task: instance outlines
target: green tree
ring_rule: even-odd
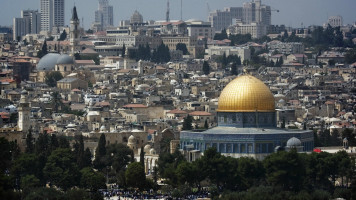
[[[123,44],[122,52],[122,56],[124,59],[126,52],[126,48],[125,44]]]
[[[48,134],[45,132],[46,133],[39,134],[39,136],[37,140],[36,139],[35,147],[35,151],[36,155],[45,155],[47,158],[47,156],[49,153],[49,145],[50,143]]]
[[[286,123],[284,118],[282,119],[281,128],[285,128]]]
[[[26,197],[32,190],[41,186],[40,181],[36,176],[32,175],[26,175],[21,178],[21,187],[23,195],[23,197]]]
[[[58,139],[58,147],[61,148],[69,148],[70,146],[69,142],[65,136],[59,136]]]
[[[160,63],[164,63],[169,62],[171,58],[170,56],[170,52],[168,46],[167,46],[162,43],[161,44],[156,50],[155,49],[152,55],[151,61],[152,60],[153,62]]]
[[[176,50],[181,50],[183,53],[183,55],[189,55],[189,53],[187,47],[185,43],[178,43],[176,46]]]
[[[22,176],[23,177],[30,175],[34,175],[38,178],[43,179],[43,174],[42,172],[43,166],[40,165],[39,158],[34,154],[30,154],[24,153],[26,154],[22,154],[16,159],[11,167],[11,173],[14,177],[15,180],[20,181]],[[42,184],[44,184],[44,182],[42,179]]]
[[[34,145],[33,141],[34,143],[32,132],[32,127],[30,127],[30,130],[29,128],[28,133],[26,137],[26,147],[25,152],[28,153],[33,153],[34,151]]]
[[[83,189],[74,188],[69,190],[65,193],[64,199],[71,200],[81,200],[96,199],[91,195],[89,195],[89,193]],[[102,200],[102,197],[101,198]]]
[[[208,75],[210,72],[210,66],[207,61],[204,61],[203,64],[203,71],[205,75]]]
[[[140,162],[144,167],[144,162],[145,162],[144,158],[145,152],[144,151],[144,147],[141,147],[140,152]]]
[[[57,137],[55,134],[52,134],[50,138],[49,147],[49,151],[51,152],[59,147],[59,145]]]
[[[237,75],[238,73],[237,68],[237,64],[235,63],[233,63],[231,67],[231,74],[233,75]]]
[[[188,115],[186,115],[188,116],[184,118],[182,130],[192,130],[193,127],[192,126],[193,119],[192,116]]]
[[[53,109],[56,114],[60,109],[61,111],[63,106],[62,99],[62,98],[59,92],[55,91],[51,93],[51,99],[52,111]]]
[[[261,180],[264,180],[265,173],[263,165],[261,161],[246,157],[243,157],[238,159],[238,163],[237,172],[239,174],[241,181],[240,185],[241,189],[246,189],[250,188],[254,186],[258,186],[260,184]]]
[[[48,158],[48,160],[43,170],[45,176],[47,180],[51,182],[54,185],[61,188],[61,189],[66,190],[74,186],[77,186],[79,182],[80,175],[79,170],[72,153],[70,149],[55,149]]]
[[[226,29],[224,29],[220,32],[222,33],[216,33],[214,37],[214,40],[221,40],[228,39],[228,35],[227,34]]]
[[[54,71],[52,72],[47,72],[45,76],[45,82],[48,86],[52,87],[56,87],[57,83],[57,81],[62,80],[60,79],[64,79],[63,78],[62,74],[58,71]]]
[[[112,167],[112,168],[115,172],[117,175],[120,171],[124,171],[126,167],[129,163],[134,162],[134,155],[132,150],[127,146],[123,144],[112,144],[107,147],[107,155],[106,153],[107,161],[107,165]]]
[[[206,129],[210,128],[209,127],[207,120],[205,120],[204,127]]]
[[[46,40],[45,40],[42,46],[42,50],[41,48],[43,56],[47,54],[48,54],[47,45],[47,44]]]
[[[74,156],[75,156],[78,167],[81,169],[85,167],[84,154],[84,140],[83,135],[80,135],[77,139],[74,145]]]
[[[47,45],[46,40],[45,40],[42,46],[42,49],[37,52],[37,57],[41,58],[47,54],[48,54]]]
[[[186,161],[181,161],[183,162],[180,162],[176,169],[177,179],[180,186],[187,184],[191,187],[200,187],[200,182],[206,177],[204,177],[201,175],[199,167],[196,162],[190,163]]]
[[[128,186],[134,188],[138,188],[141,190],[144,188],[146,180],[145,171],[144,173],[144,168],[141,163],[135,162],[134,162],[129,164],[125,173],[126,183],[127,181]]]
[[[100,139],[99,137],[98,147],[96,148],[95,157],[94,163],[93,163],[95,168],[101,170],[106,166],[106,162],[105,158],[106,154],[106,139],[105,134],[101,134]]]
[[[41,187],[33,190],[26,196],[25,200],[37,200],[41,199],[50,200],[59,200],[64,199],[64,197],[63,193],[56,189],[52,188],[49,188]]]
[[[85,149],[85,151],[83,157],[83,167],[91,167],[92,165],[92,155],[88,147]]]
[[[105,177],[100,173],[99,172],[95,172],[92,168],[88,167],[85,167],[87,168],[83,168],[80,172],[81,174],[80,183],[81,187],[89,190],[92,192],[96,192],[100,189],[106,189]]]
[[[345,62],[349,64],[351,64],[355,62],[356,62],[356,48],[354,48],[349,50],[348,50],[345,55]]]
[[[63,31],[60,35],[59,41],[64,41],[67,37],[67,35],[66,30],[63,30]]]
[[[179,164],[185,160],[182,154],[177,150],[172,154],[168,153],[163,153],[159,155],[159,158],[157,163],[158,167],[158,170],[160,177],[165,178],[166,178],[168,183],[172,185],[176,186],[178,182],[177,173],[176,175],[176,170]]]
[[[266,172],[266,178],[269,184],[275,186],[279,186],[287,190],[291,190],[298,191],[302,188],[306,173],[304,164],[302,160],[295,149],[291,149],[289,152],[281,151],[270,155],[265,158],[263,162]]]

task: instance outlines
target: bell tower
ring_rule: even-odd
[[[18,110],[18,130],[23,132],[27,132],[29,130],[30,126],[30,108],[27,99],[28,92],[25,90],[21,92],[21,96],[19,105]]]
[[[74,6],[72,13],[72,17],[70,23],[70,38],[71,54],[73,57],[76,52],[79,45],[80,37],[79,39],[80,32],[79,27],[80,21],[77,14],[76,6]]]

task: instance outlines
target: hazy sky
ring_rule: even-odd
[[[304,26],[313,25],[322,25],[326,20],[328,16],[341,15],[344,19],[344,24],[350,24],[356,22],[356,0],[262,0],[263,4],[269,5],[274,9],[280,10],[280,12],[272,12],[272,24],[284,24],[287,26],[300,27],[302,22]],[[129,19],[134,10],[138,10],[143,16],[145,20],[153,19],[154,20],[161,20],[165,19],[166,5],[167,0],[109,0],[110,4],[114,6],[114,25],[117,25],[120,20]],[[183,0],[183,20],[194,18],[198,19],[207,20],[208,11],[207,2],[211,10],[222,9],[225,7],[240,7],[245,2],[250,0]],[[20,17],[21,10],[26,9],[40,9],[40,0],[0,0],[0,25],[11,26],[13,17]],[[69,20],[71,16],[71,8],[76,4],[80,19],[84,18],[85,29],[88,29],[90,25],[94,20],[94,13],[98,6],[98,0],[65,0],[66,11],[65,16],[66,19],[65,23],[69,25]],[[170,0],[170,19],[180,19],[180,0]]]

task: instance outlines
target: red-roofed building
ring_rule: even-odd
[[[11,89],[13,89],[17,88],[17,84],[15,80],[14,79],[10,79],[6,78],[4,79],[0,79],[1,85],[0,84],[1,90]]]
[[[146,108],[148,107],[142,104],[128,104],[122,107],[126,109],[139,108]]]
[[[75,62],[77,66],[94,65],[95,65],[95,62],[92,60],[76,60]]]
[[[204,127],[205,122],[206,120],[209,126],[210,122],[214,122],[215,121],[213,115],[211,113],[203,111],[194,111],[188,114],[193,117],[195,123],[199,125],[199,127]]]
[[[177,109],[173,109],[175,110],[172,110],[166,113],[166,117],[170,119],[178,119],[182,117],[184,118],[185,117],[189,114],[185,111]]]

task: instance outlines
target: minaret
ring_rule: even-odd
[[[18,130],[23,132],[27,132],[29,130],[30,126],[30,108],[27,99],[28,92],[25,90],[21,92],[21,96],[19,105],[18,110]]]
[[[74,6],[72,14],[72,17],[70,23],[70,38],[71,54],[73,57],[76,52],[76,49],[79,45],[79,36],[80,32],[79,31],[79,27],[80,21],[77,14],[76,6]]]

